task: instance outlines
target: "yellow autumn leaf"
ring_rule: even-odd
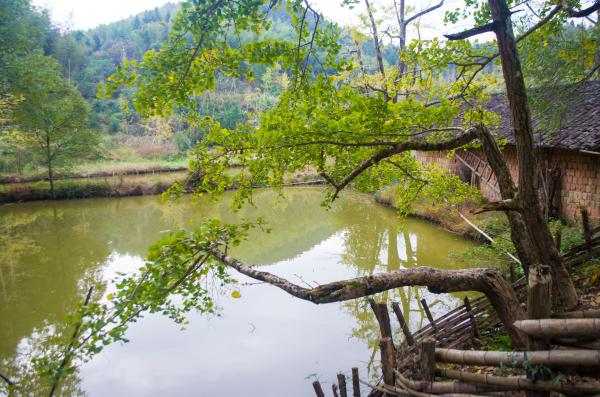
[[[241,293],[238,291],[236,290],[232,292],[231,295],[233,298],[237,299],[241,298]]]

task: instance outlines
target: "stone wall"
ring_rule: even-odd
[[[581,152],[553,149],[545,149],[540,151],[541,162],[550,169],[558,167],[561,171],[561,200],[562,214],[568,221],[580,222],[580,208],[585,206],[589,211],[591,220],[593,225],[600,225],[600,156]],[[447,153],[441,152],[417,152],[416,157],[420,162],[429,163],[434,162],[443,168],[461,176],[463,180],[470,181],[470,170],[455,158],[448,158]],[[516,184],[518,184],[518,173],[516,151],[514,147],[510,146],[504,149],[503,153],[508,163],[510,171]],[[491,201],[500,200],[499,194],[490,185],[476,178],[475,183],[484,197]],[[481,159],[485,159],[484,154],[477,150],[473,152]],[[493,176],[490,181],[492,185],[496,182]]]

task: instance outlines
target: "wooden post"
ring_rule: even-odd
[[[332,390],[334,397],[339,397],[338,393],[338,389],[336,384],[334,384],[336,383],[332,384]]]
[[[477,323],[471,308],[470,300],[469,300],[468,296],[464,296],[464,305],[466,310],[469,315],[470,320],[473,331],[473,337],[476,338],[480,338],[480,333],[478,329]]]
[[[352,377],[353,393],[353,397],[361,397],[359,376],[358,369],[359,368],[354,367],[353,369],[352,367]]]
[[[591,229],[589,219],[589,214],[586,208],[581,208],[581,213],[583,229],[583,235],[587,246],[588,252],[592,253],[591,252],[592,245],[591,244]]]
[[[317,396],[318,397],[325,397],[325,396],[319,381],[314,381],[313,383],[313,387]]]
[[[529,268],[528,281],[528,289],[527,310],[529,319],[538,319],[549,318],[551,315],[551,302],[552,280],[550,272],[550,267],[540,264],[535,264]],[[529,350],[547,350],[549,347],[549,340],[529,337]],[[544,397],[549,396],[549,393],[544,391],[526,391],[526,397]],[[526,377],[530,378],[529,372]]]
[[[516,281],[515,267],[514,263],[511,262],[509,265],[510,267],[510,281],[511,283],[515,283]]]
[[[393,310],[399,322],[406,341],[408,345],[413,346],[415,343],[414,339],[409,329],[398,303],[394,302],[392,305]]]
[[[555,244],[556,248],[560,254],[562,239],[562,233],[559,229],[556,234],[555,237]]]
[[[436,341],[432,338],[426,338],[421,342],[420,349],[420,363],[422,375],[424,380],[429,381],[433,381],[435,374],[435,347]]]
[[[347,397],[346,378],[344,374],[340,373],[337,376],[340,394],[340,397]]]
[[[386,303],[376,303],[373,299],[369,298],[369,303],[375,315],[379,325],[382,338],[392,338],[392,332],[388,309]]]
[[[391,386],[395,386],[395,382],[394,369],[396,369],[396,360],[393,343],[391,338],[386,337],[386,338],[381,339],[380,344],[381,359],[383,376],[384,383]]]
[[[421,299],[421,304],[432,327],[436,333],[438,332],[437,325],[436,325],[432,315],[425,299]]]
[[[535,264],[530,268],[528,280],[528,292],[527,307],[529,319],[542,319],[551,317],[551,302],[552,280],[550,271],[550,267],[540,264]],[[544,350],[548,348],[548,341],[533,338],[529,338],[530,350]]]

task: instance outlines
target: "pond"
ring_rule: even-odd
[[[147,249],[164,231],[190,227],[211,217],[231,222],[263,216],[272,230],[269,235],[256,230],[233,254],[243,260],[302,285],[315,285],[339,279],[426,265],[442,268],[464,267],[448,254],[473,244],[423,221],[398,218],[394,211],[374,203],[370,196],[347,191],[328,211],[320,205],[323,195],[322,187],[284,189],[285,200],[270,190],[256,191],[253,207],[247,206],[237,213],[230,209],[231,197],[227,195],[217,202],[187,197],[177,202],[163,203],[155,196],[28,203],[0,206],[0,372],[10,375],[44,342],[44,336],[57,329],[64,319],[83,298],[88,287],[97,282],[109,283],[117,272],[132,272],[142,265]],[[219,309],[217,316],[192,314],[186,329],[159,315],[147,315],[128,330],[129,343],[110,346],[65,381],[57,395],[120,396],[234,396],[307,396],[313,394],[311,383],[318,378],[327,390],[339,371],[349,374],[351,367],[358,366],[364,377],[374,376],[378,367],[378,329],[373,315],[364,299],[320,306],[297,299],[270,285],[258,283],[232,271],[239,284],[224,288],[215,286],[213,294]],[[461,295],[433,295],[423,288],[403,288],[382,294],[378,299],[399,301],[413,330],[428,322],[417,301],[425,297],[435,316],[460,304]],[[34,395],[47,395],[48,385],[38,384]],[[232,298],[231,291],[240,290],[241,298]]]

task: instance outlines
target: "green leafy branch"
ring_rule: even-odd
[[[215,313],[215,306],[207,283],[217,281],[223,286],[234,282],[221,262],[212,257],[211,250],[218,247],[226,250],[237,245],[247,237],[247,233],[251,228],[264,225],[262,220],[237,224],[223,224],[211,219],[192,231],[178,231],[167,234],[150,248],[145,264],[133,275],[120,274],[114,285],[116,291],[92,301],[91,288],[86,299],[67,320],[67,324],[73,325],[75,329],[67,343],[55,343],[31,360],[38,375],[50,382],[52,396],[59,382],[76,371],[78,365],[89,360],[109,345],[118,342],[127,343],[126,333],[130,325],[142,318],[145,313],[160,313],[170,318],[178,324],[186,324],[186,317],[189,312]],[[13,387],[17,389],[28,386],[16,379]]]

